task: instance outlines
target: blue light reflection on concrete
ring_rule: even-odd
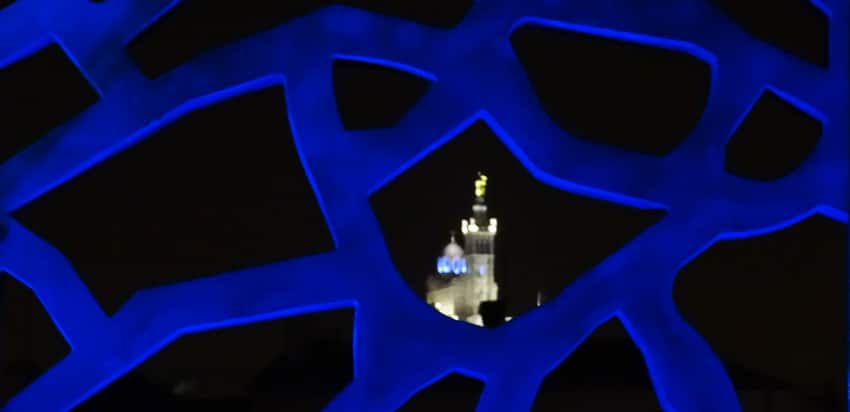
[[[405,65],[400,63],[372,57],[347,55],[341,54],[336,54],[332,56],[333,59],[353,61],[372,65],[381,66],[392,69],[425,79],[433,83],[437,83],[437,78],[432,74],[411,66]]]
[[[88,3],[59,0],[18,1],[0,12],[0,59],[7,63],[45,38],[56,38],[101,94],[102,100],[0,167],[0,205],[8,212],[190,110],[256,88],[287,80],[286,97],[298,147],[327,216],[337,247],[336,251],[139,292],[113,317],[106,318],[62,255],[14,222],[0,248],[0,265],[35,291],[72,347],[72,353],[7,404],[5,411],[66,411],[184,333],[356,305],[355,381],[328,406],[329,411],[394,410],[420,389],[455,370],[486,381],[479,411],[527,411],[545,374],[563,360],[598,324],[619,315],[645,357],[664,411],[738,411],[738,403],[727,374],[705,343],[676,313],[669,290],[678,267],[726,232],[748,237],[817,210],[847,222],[848,3],[841,0],[825,1],[830,17],[830,68],[815,68],[751,37],[706,1],[646,4],[651,13],[636,13],[630,0],[552,5],[550,1],[509,0],[478,1],[458,28],[446,31],[380,15],[358,30],[328,32],[323,25],[365,11],[335,6],[205,53],[155,80],[146,80],[122,51],[128,39],[170,3],[166,1]],[[367,199],[370,192],[476,121],[485,121],[536,179],[562,190],[636,207],[666,209],[669,216],[631,241],[544,306],[496,329],[481,329],[444,318],[417,299],[395,271]],[[673,154],[659,159],[575,140],[545,117],[508,42],[509,31],[525,16],[604,30],[605,35],[625,41],[647,37],[708,51],[717,67],[708,105],[696,129]],[[767,184],[737,179],[722,172],[723,147],[735,123],[768,84],[821,113],[825,132],[811,159],[790,177]],[[432,74],[441,80],[394,129],[351,134],[344,131],[335,111],[329,65],[336,56],[374,56]],[[401,44],[391,33],[415,33],[416,45]],[[693,30],[697,18],[703,30]]]

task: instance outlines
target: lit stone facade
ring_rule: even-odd
[[[459,247],[453,236],[437,263],[437,274],[427,279],[427,303],[445,315],[456,319],[483,326],[479,308],[481,302],[498,300],[498,286],[496,282],[494,270],[495,256],[495,240],[498,229],[497,219],[489,217],[484,199],[486,191],[487,177],[481,173],[475,183],[476,202],[473,206],[473,216],[463,220],[461,228],[464,238],[464,248]]]

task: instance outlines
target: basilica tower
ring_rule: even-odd
[[[488,180],[486,175],[480,173],[474,183],[475,202],[472,207],[472,216],[461,221],[461,229],[464,239],[464,248],[459,247],[453,235],[451,241],[437,262],[437,279],[430,278],[427,285],[427,302],[446,315],[453,318],[482,326],[483,324],[479,309],[482,302],[498,300],[498,286],[495,279],[494,265],[495,261],[495,240],[498,228],[497,218],[489,217],[485,198]]]

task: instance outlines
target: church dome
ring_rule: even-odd
[[[464,256],[464,251],[455,241],[453,237],[452,240],[444,249],[444,253],[443,253],[445,257],[454,258],[458,258]]]

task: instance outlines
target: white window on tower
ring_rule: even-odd
[[[484,276],[486,271],[486,269],[484,265],[480,265],[478,269],[478,271],[480,276]]]

